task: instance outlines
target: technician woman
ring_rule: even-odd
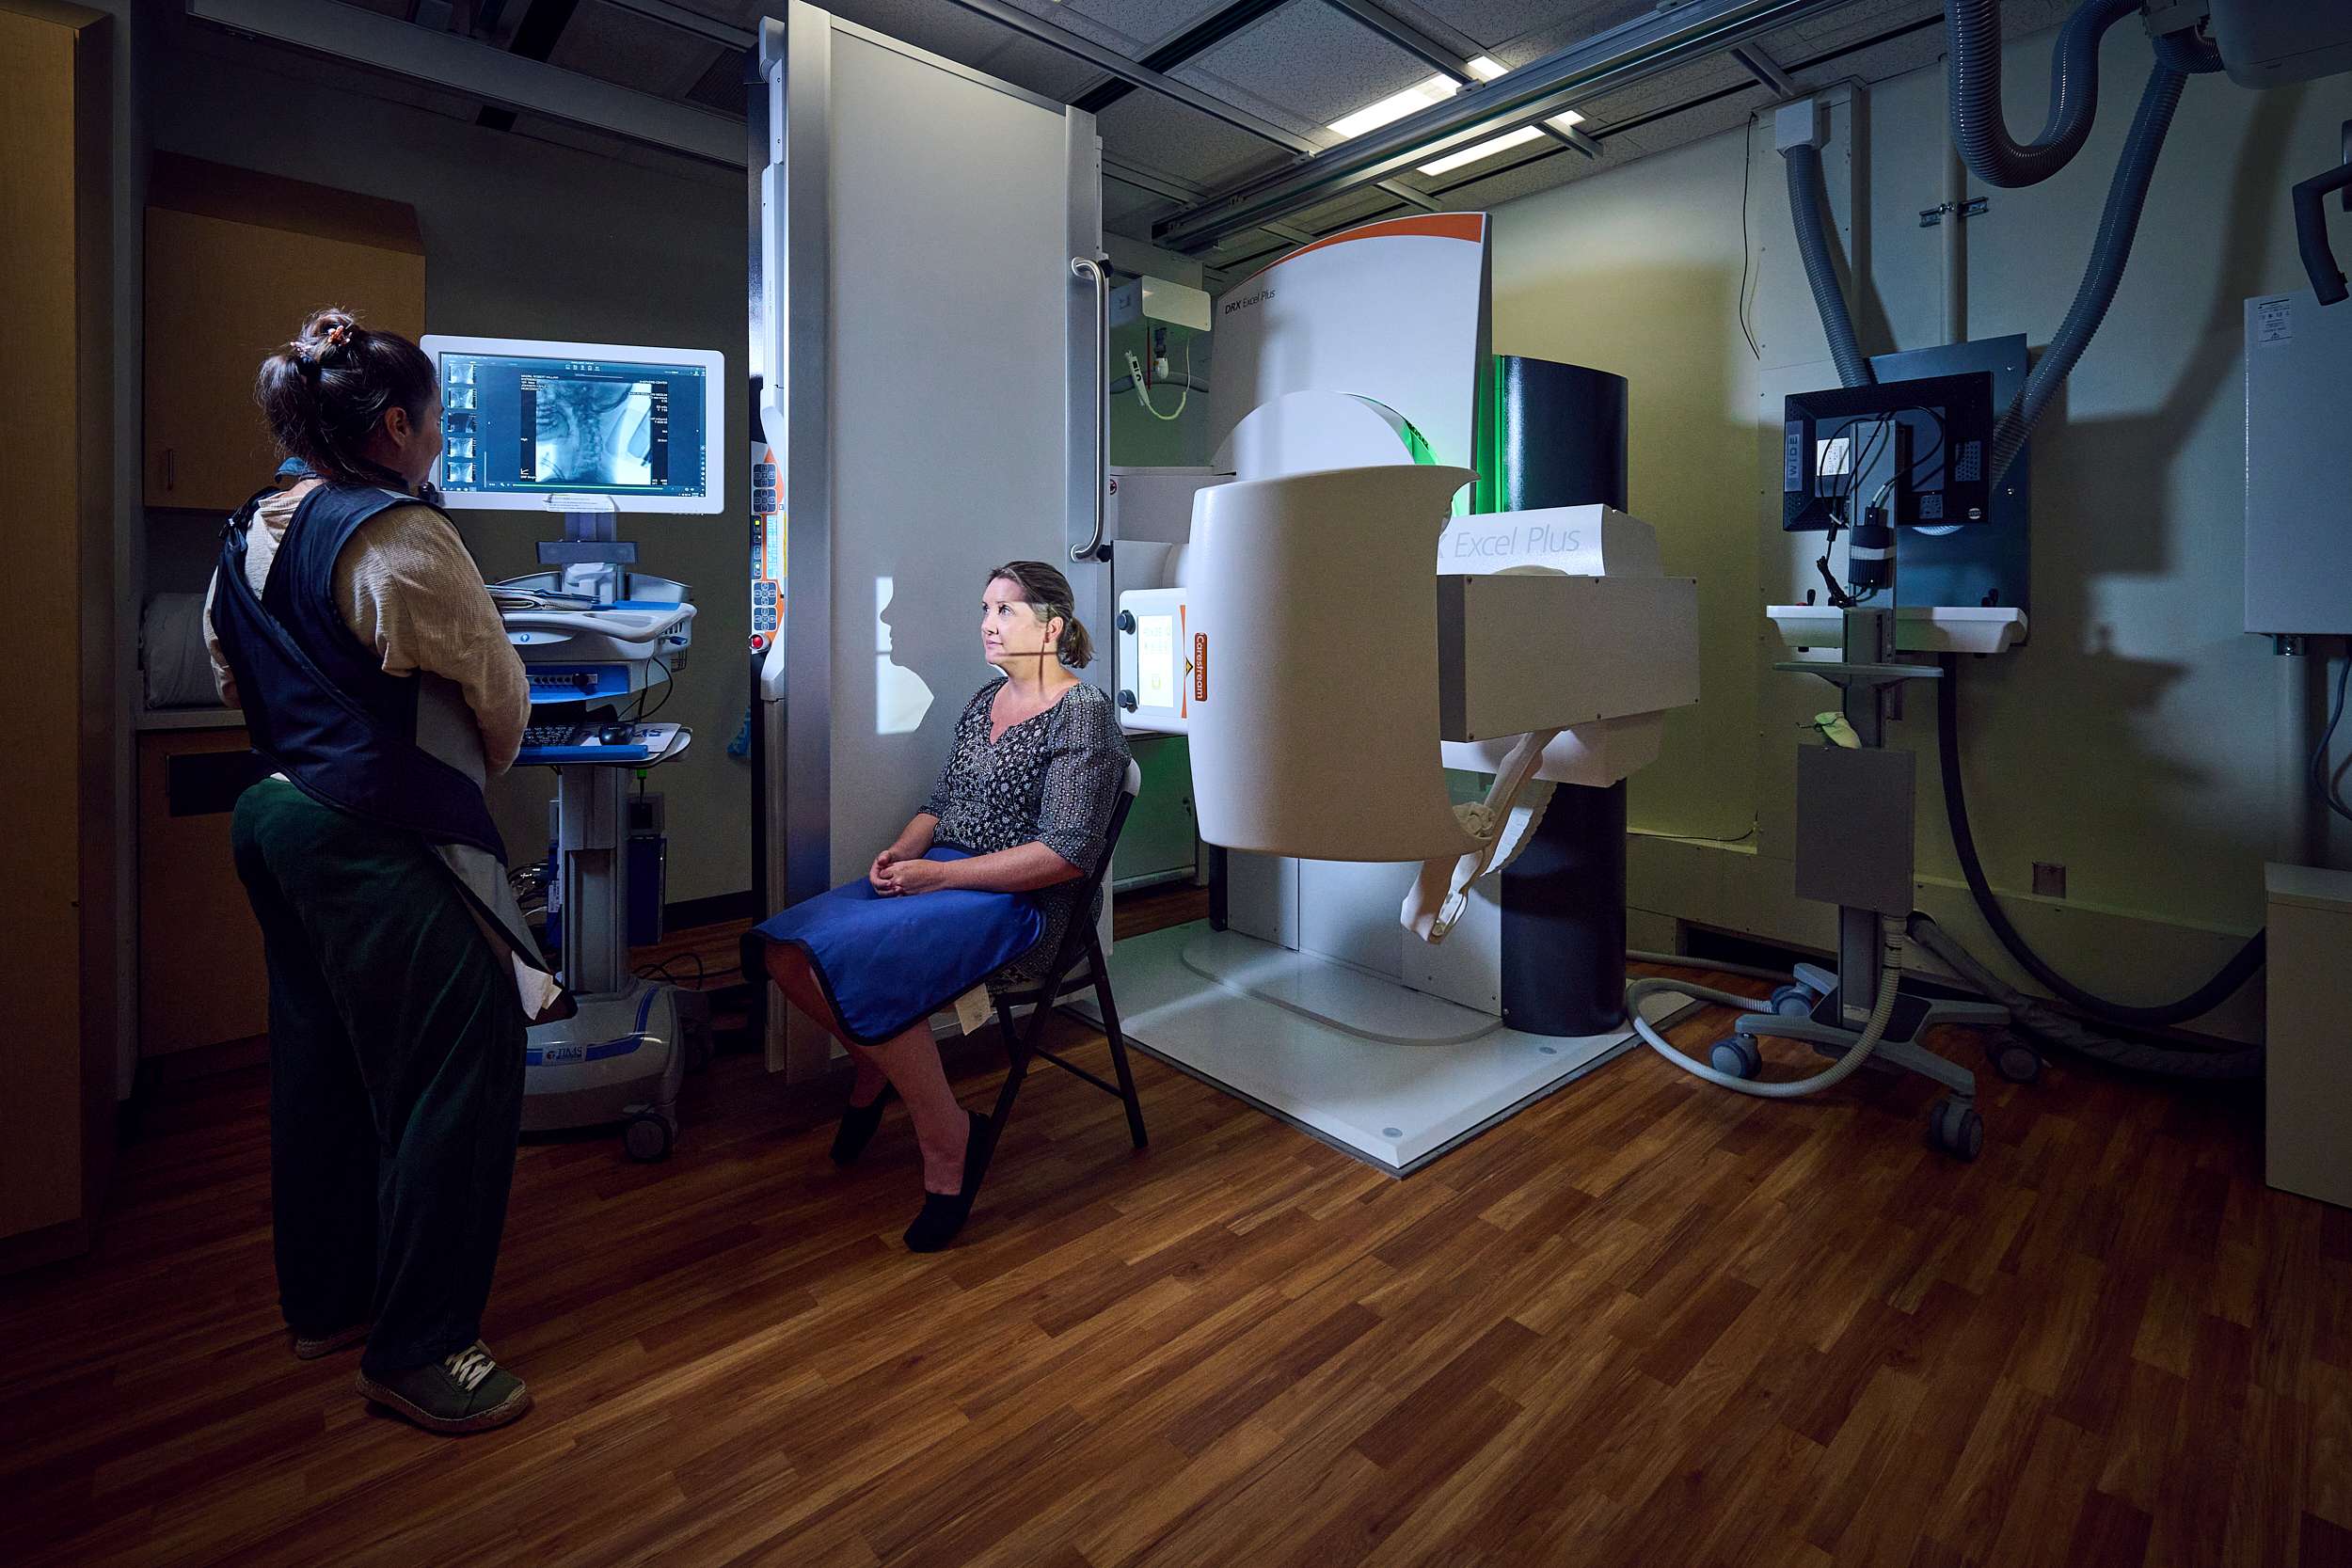
[[[233,814],[233,854],[264,938],[269,980],[274,1244],[281,1307],[297,1356],[313,1359],[365,1340],[357,1384],[362,1394],[436,1433],[475,1431],[513,1421],[530,1407],[527,1388],[479,1342],[517,1149],[526,1021],[564,1006],[516,913],[482,783],[513,763],[529,711],[528,683],[473,562],[447,516],[417,499],[442,444],[434,367],[414,343],[328,309],[262,364],[255,391],[280,446],[310,476],[256,496],[230,521],[206,610],[207,636],[223,701],[243,708],[255,750],[279,771],[246,791]]]
[[[971,699],[957,724],[948,758],[925,807],[872,863],[867,878],[798,905],[762,926],[770,971],[789,999],[848,1045],[857,1074],[833,1152],[839,1163],[854,1161],[877,1129],[890,1090],[907,1101],[923,1156],[925,1201],[903,1241],[914,1252],[944,1248],[967,1219],[986,1157],[984,1118],[961,1109],[946,1082],[929,1018],[979,984],[1014,987],[1041,982],[1073,920],[1094,917],[1077,907],[1081,884],[1105,853],[1107,830],[1130,761],[1110,699],[1074,674],[1093,655],[1064,575],[1045,562],[1015,562],[993,572],[982,594],[981,654],[1002,673]]]

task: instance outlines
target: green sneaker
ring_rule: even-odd
[[[497,1366],[486,1345],[479,1341],[437,1362],[397,1372],[379,1382],[362,1370],[356,1378],[358,1390],[370,1401],[385,1405],[427,1431],[451,1434],[485,1431],[516,1420],[530,1409],[532,1402],[524,1382]]]

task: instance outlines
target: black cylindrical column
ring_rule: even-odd
[[[1489,447],[1499,461],[1496,511],[1511,511],[1598,503],[1627,511],[1628,383],[1624,377],[1588,368],[1505,355],[1494,362],[1494,432]]]
[[[1623,1020],[1626,907],[1626,784],[1621,781],[1605,788],[1560,784],[1529,844],[1502,874],[1501,990],[1504,1020],[1512,1029],[1547,1036],[1574,1037],[1610,1032]],[[1499,511],[1597,504],[1627,511],[1628,384],[1623,377],[1587,368],[1515,356],[1500,356],[1495,365],[1494,429],[1488,447],[1499,470],[1494,494]]]
[[[1627,875],[1625,845],[1627,784],[1622,780],[1607,787],[1559,784],[1532,840],[1502,874],[1501,986],[1504,1021],[1512,1029],[1548,1036],[1579,1037],[1615,1029],[1624,1013]]]

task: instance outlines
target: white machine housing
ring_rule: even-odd
[[[1399,927],[1400,901],[1422,867],[1502,846],[1530,828],[1554,784],[1609,787],[1658,756],[1667,711],[1698,699],[1696,583],[1665,575],[1654,531],[1639,519],[1600,505],[1472,515],[1467,496],[1487,349],[1486,217],[1456,213],[1375,223],[1302,248],[1220,299],[1212,427],[1222,474],[1121,475],[1149,533],[1132,539],[1125,511],[1117,517],[1119,695],[1130,732],[1186,735],[1201,838],[1230,851],[1226,895],[1232,929],[1304,955],[1342,962],[1492,1016],[1501,1010],[1500,860],[1457,865],[1473,882],[1437,942]],[[1499,774],[1529,736],[1548,736],[1505,819],[1460,811],[1465,774]],[[1180,536],[1169,501],[1190,489],[1193,502]]]
[[[573,568],[504,579],[491,588],[500,604],[509,641],[524,662],[534,704],[628,696],[655,683],[656,669],[672,675],[686,663],[696,610],[686,584],[646,574],[624,573],[619,603],[598,603],[586,595],[566,592]]]
[[[751,115],[758,206],[751,238],[751,372],[760,385],[754,621],[758,665],[753,736],[759,890],[774,911],[855,876],[920,807],[965,702],[992,674],[980,655],[978,601],[991,569],[1013,559],[1058,562],[1072,582],[1081,618],[1102,626],[1113,610],[1106,555],[1107,295],[1101,218],[1101,150],[1092,115],[793,0],[760,22]],[[768,1062],[796,1081],[828,1071],[834,1043],[787,1006],[771,1013]],[[1100,661],[1083,674],[1107,686]]]
[[[1591,505],[1456,516],[1444,522],[1432,554],[1437,589],[1440,756],[1447,768],[1495,772],[1514,735],[1539,728],[1560,728],[1535,774],[1542,781],[1611,784],[1657,757],[1664,711],[1697,700],[1696,581],[1663,575],[1654,530],[1614,508]],[[1133,733],[1190,734],[1195,721],[1195,626],[1191,608],[1200,552],[1183,545],[1132,542],[1120,538],[1119,682],[1123,726]],[[1328,574],[1309,570],[1313,581],[1288,585],[1290,599],[1311,601],[1330,589]],[[1208,487],[1188,472],[1179,477],[1199,495]],[[1260,569],[1246,554],[1233,564],[1243,573]],[[1144,491],[1144,473],[1127,475],[1130,489]]]

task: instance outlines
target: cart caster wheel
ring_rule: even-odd
[[[1742,1035],[1733,1035],[1716,1042],[1710,1050],[1709,1062],[1716,1071],[1743,1080],[1752,1080],[1759,1075],[1762,1064],[1759,1051],[1751,1039]]]
[[[666,1160],[671,1153],[675,1135],[671,1121],[652,1110],[640,1110],[629,1115],[624,1125],[624,1147],[630,1159],[644,1164]]]
[[[1995,1043],[1991,1054],[1995,1070],[2008,1082],[2023,1085],[2037,1081],[2042,1072],[2042,1057],[2031,1047],[2012,1037]]]
[[[1819,999],[1818,995],[1808,988],[1800,984],[1789,984],[1778,987],[1770,995],[1768,1001],[1771,1011],[1777,1016],[1792,1018],[1810,1017]]]
[[[1979,1114],[1961,1101],[1947,1098],[1938,1101],[1932,1110],[1929,1127],[1929,1141],[1931,1147],[1963,1161],[1973,1161],[1980,1153],[1983,1141],[1983,1125]]]

